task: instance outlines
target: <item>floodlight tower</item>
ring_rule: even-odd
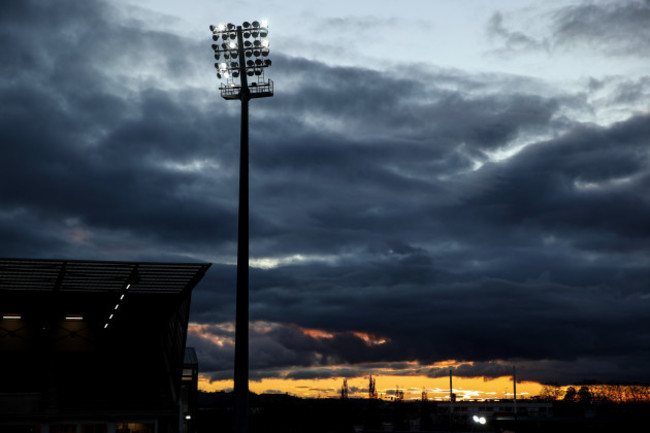
[[[249,429],[249,305],[249,175],[248,106],[250,99],[273,96],[273,81],[265,79],[264,70],[272,64],[269,58],[268,27],[266,21],[244,22],[240,27],[230,23],[217,26],[210,26],[214,43],[212,47],[216,63],[217,77],[223,80],[220,86],[221,96],[227,100],[241,100],[240,162],[238,228],[237,268],[234,384],[235,404],[235,433],[248,433]]]

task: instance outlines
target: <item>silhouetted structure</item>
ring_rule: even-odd
[[[191,292],[211,265],[201,264],[0,259],[0,432],[73,432],[110,433],[170,433],[182,430],[184,415],[191,415],[190,400],[186,404],[189,412],[183,412],[181,380],[184,366],[194,369],[197,359],[185,358],[185,348]],[[187,381],[185,395],[192,398]],[[192,382],[196,378],[192,370]]]
[[[304,399],[283,394],[251,394],[251,433],[334,433],[435,432],[439,433],[460,432],[491,432],[514,431],[514,411],[512,399],[483,401],[470,401],[458,400],[454,406],[455,421],[451,429],[448,423],[450,401],[415,400],[393,401],[361,398]],[[650,410],[650,403],[574,402],[525,399],[518,401],[517,416],[517,433],[566,433],[587,432],[591,433],[640,432],[647,430],[647,414]],[[228,432],[232,423],[232,393],[202,393],[199,398],[200,409],[197,433]],[[475,421],[481,418],[485,419],[485,424]]]
[[[404,399],[404,391],[399,389],[399,386],[396,386],[395,394],[394,399],[397,401],[403,401]]]
[[[249,427],[249,245],[249,101],[253,99],[273,96],[273,82],[264,78],[264,70],[271,65],[271,60],[267,58],[269,54],[268,35],[268,26],[266,22],[245,21],[240,27],[230,23],[217,26],[211,25],[212,39],[218,43],[212,44],[217,72],[217,77],[226,81],[220,86],[221,96],[227,100],[241,100],[239,187],[236,309],[234,386],[235,394],[235,431],[239,433],[248,433]]]
[[[370,374],[369,379],[369,399],[376,399],[378,398],[378,394],[376,390],[376,382],[374,378]]]
[[[341,390],[341,394],[340,398],[343,399],[347,399],[349,395],[349,390],[348,386],[347,379],[345,379],[344,378],[343,383]]]

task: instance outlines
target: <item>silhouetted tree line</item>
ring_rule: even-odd
[[[513,430],[513,420],[496,421],[482,431],[469,422],[465,424],[458,420],[452,424],[446,407],[441,407],[437,402],[428,399],[425,392],[421,400],[415,401],[347,398],[305,399],[285,394],[266,394],[258,395],[250,393],[250,433],[354,433],[360,429],[366,433],[379,433],[389,428],[396,432],[416,431],[420,432],[483,431]],[[615,385],[587,385],[565,388],[550,385],[544,388],[546,394],[554,396],[551,416],[539,416],[527,414],[525,407],[520,407],[516,430],[519,433],[573,433],[578,432],[601,433],[647,431],[647,415],[650,411],[650,403],[647,398],[648,387]],[[207,393],[199,392],[199,409],[192,433],[233,432],[234,415],[232,393]],[[603,399],[605,394],[608,398],[599,404],[584,403]],[[638,402],[622,399],[636,397]]]
[[[570,386],[565,389],[556,385],[544,385],[539,398],[550,400],[558,400],[574,402],[592,402],[597,401],[621,403],[630,402],[646,402],[650,401],[650,385],[623,385],[601,384],[594,384],[590,385],[583,385],[578,388]]]

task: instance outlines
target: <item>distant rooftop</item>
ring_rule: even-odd
[[[0,258],[0,290],[31,291],[90,292],[119,292],[128,284],[132,292],[169,293],[178,293],[190,290],[200,281],[211,264],[189,263],[120,262],[95,261]]]

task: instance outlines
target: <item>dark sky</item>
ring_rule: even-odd
[[[495,377],[509,374],[512,363],[518,365],[520,379],[569,384],[585,380],[650,383],[650,71],[641,76],[584,77],[585,87],[572,90],[520,74],[490,73],[401,62],[399,71],[335,65],[285,53],[272,51],[276,96],[251,103],[251,259],[252,377],[305,378],[368,374],[388,367],[396,374],[447,375],[430,365],[446,360],[466,361],[457,375]],[[212,65],[209,30],[201,40],[153,25],[105,2],[24,0],[0,3],[0,256],[113,260],[197,261],[215,263],[194,294],[189,343],[198,348],[202,371],[216,379],[231,378],[237,209],[239,105],[220,99]],[[561,9],[555,19],[554,44],[600,40],[602,53],[622,59],[649,54],[635,35],[650,28],[650,3],[634,2],[599,8],[597,1],[589,10]],[[507,30],[499,13],[483,25],[500,49],[539,49],[525,34]],[[619,39],[593,28],[617,28]],[[584,120],[594,112],[607,112],[596,120]]]

